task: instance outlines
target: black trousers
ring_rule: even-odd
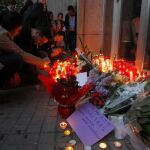
[[[69,49],[69,50],[74,51],[76,47],[76,32],[72,31],[68,31],[67,34],[67,43],[66,44]]]
[[[6,54],[1,54],[0,57],[0,63],[3,64],[4,67],[0,70],[0,86],[3,86],[11,77],[11,76],[20,70],[23,64],[23,60],[21,56],[19,54],[13,53],[8,53]]]

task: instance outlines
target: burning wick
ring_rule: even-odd
[[[61,130],[62,129],[66,129],[67,125],[67,123],[65,122],[61,122],[60,125]]]
[[[65,130],[64,133],[65,136],[69,136],[71,133],[71,131],[69,130]]]
[[[116,142],[115,140],[114,145],[116,148],[120,148],[122,146],[121,142],[117,141]]]
[[[48,67],[46,63],[44,66],[45,69]]]
[[[134,72],[130,71],[130,80],[132,83],[133,79],[133,73]]]
[[[106,150],[107,146],[108,145],[104,142],[101,142],[99,145],[100,149],[102,150]]]

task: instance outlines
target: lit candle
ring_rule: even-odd
[[[73,150],[75,149],[71,146],[67,146],[66,145],[65,150]]]
[[[47,69],[48,67],[47,63],[46,65],[45,63],[44,68]]]
[[[61,122],[60,125],[61,130],[62,129],[66,129],[67,125],[67,123],[65,122]]]
[[[113,69],[113,67],[111,63],[110,66],[109,70],[112,71]]]
[[[96,59],[96,65],[99,65],[99,59]]]
[[[122,142],[116,141],[115,140],[114,145],[116,148],[121,148],[122,144],[120,143]]]
[[[106,66],[109,67],[110,65],[110,60],[107,56],[106,61]]]
[[[144,72],[143,74],[143,78],[146,78],[147,76],[147,72]]]
[[[102,72],[106,72],[106,65],[105,61],[103,62],[102,63]]]
[[[130,80],[132,83],[133,79],[133,73],[134,72],[130,71]]]
[[[69,130],[65,130],[64,133],[65,136],[69,136],[71,133],[71,131]]]
[[[104,142],[101,142],[99,145],[100,149],[102,150],[106,150],[107,146],[108,145]]]

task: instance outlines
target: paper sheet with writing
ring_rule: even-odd
[[[80,139],[83,143],[85,145],[92,145],[94,144],[110,133],[114,128],[113,124],[101,113],[100,112],[95,106],[89,103],[87,103],[83,105],[70,116],[67,120],[68,122],[76,133]]]

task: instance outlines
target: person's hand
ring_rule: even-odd
[[[40,66],[40,68],[43,68],[48,69],[49,68],[50,60],[47,56],[46,58],[41,59]]]

